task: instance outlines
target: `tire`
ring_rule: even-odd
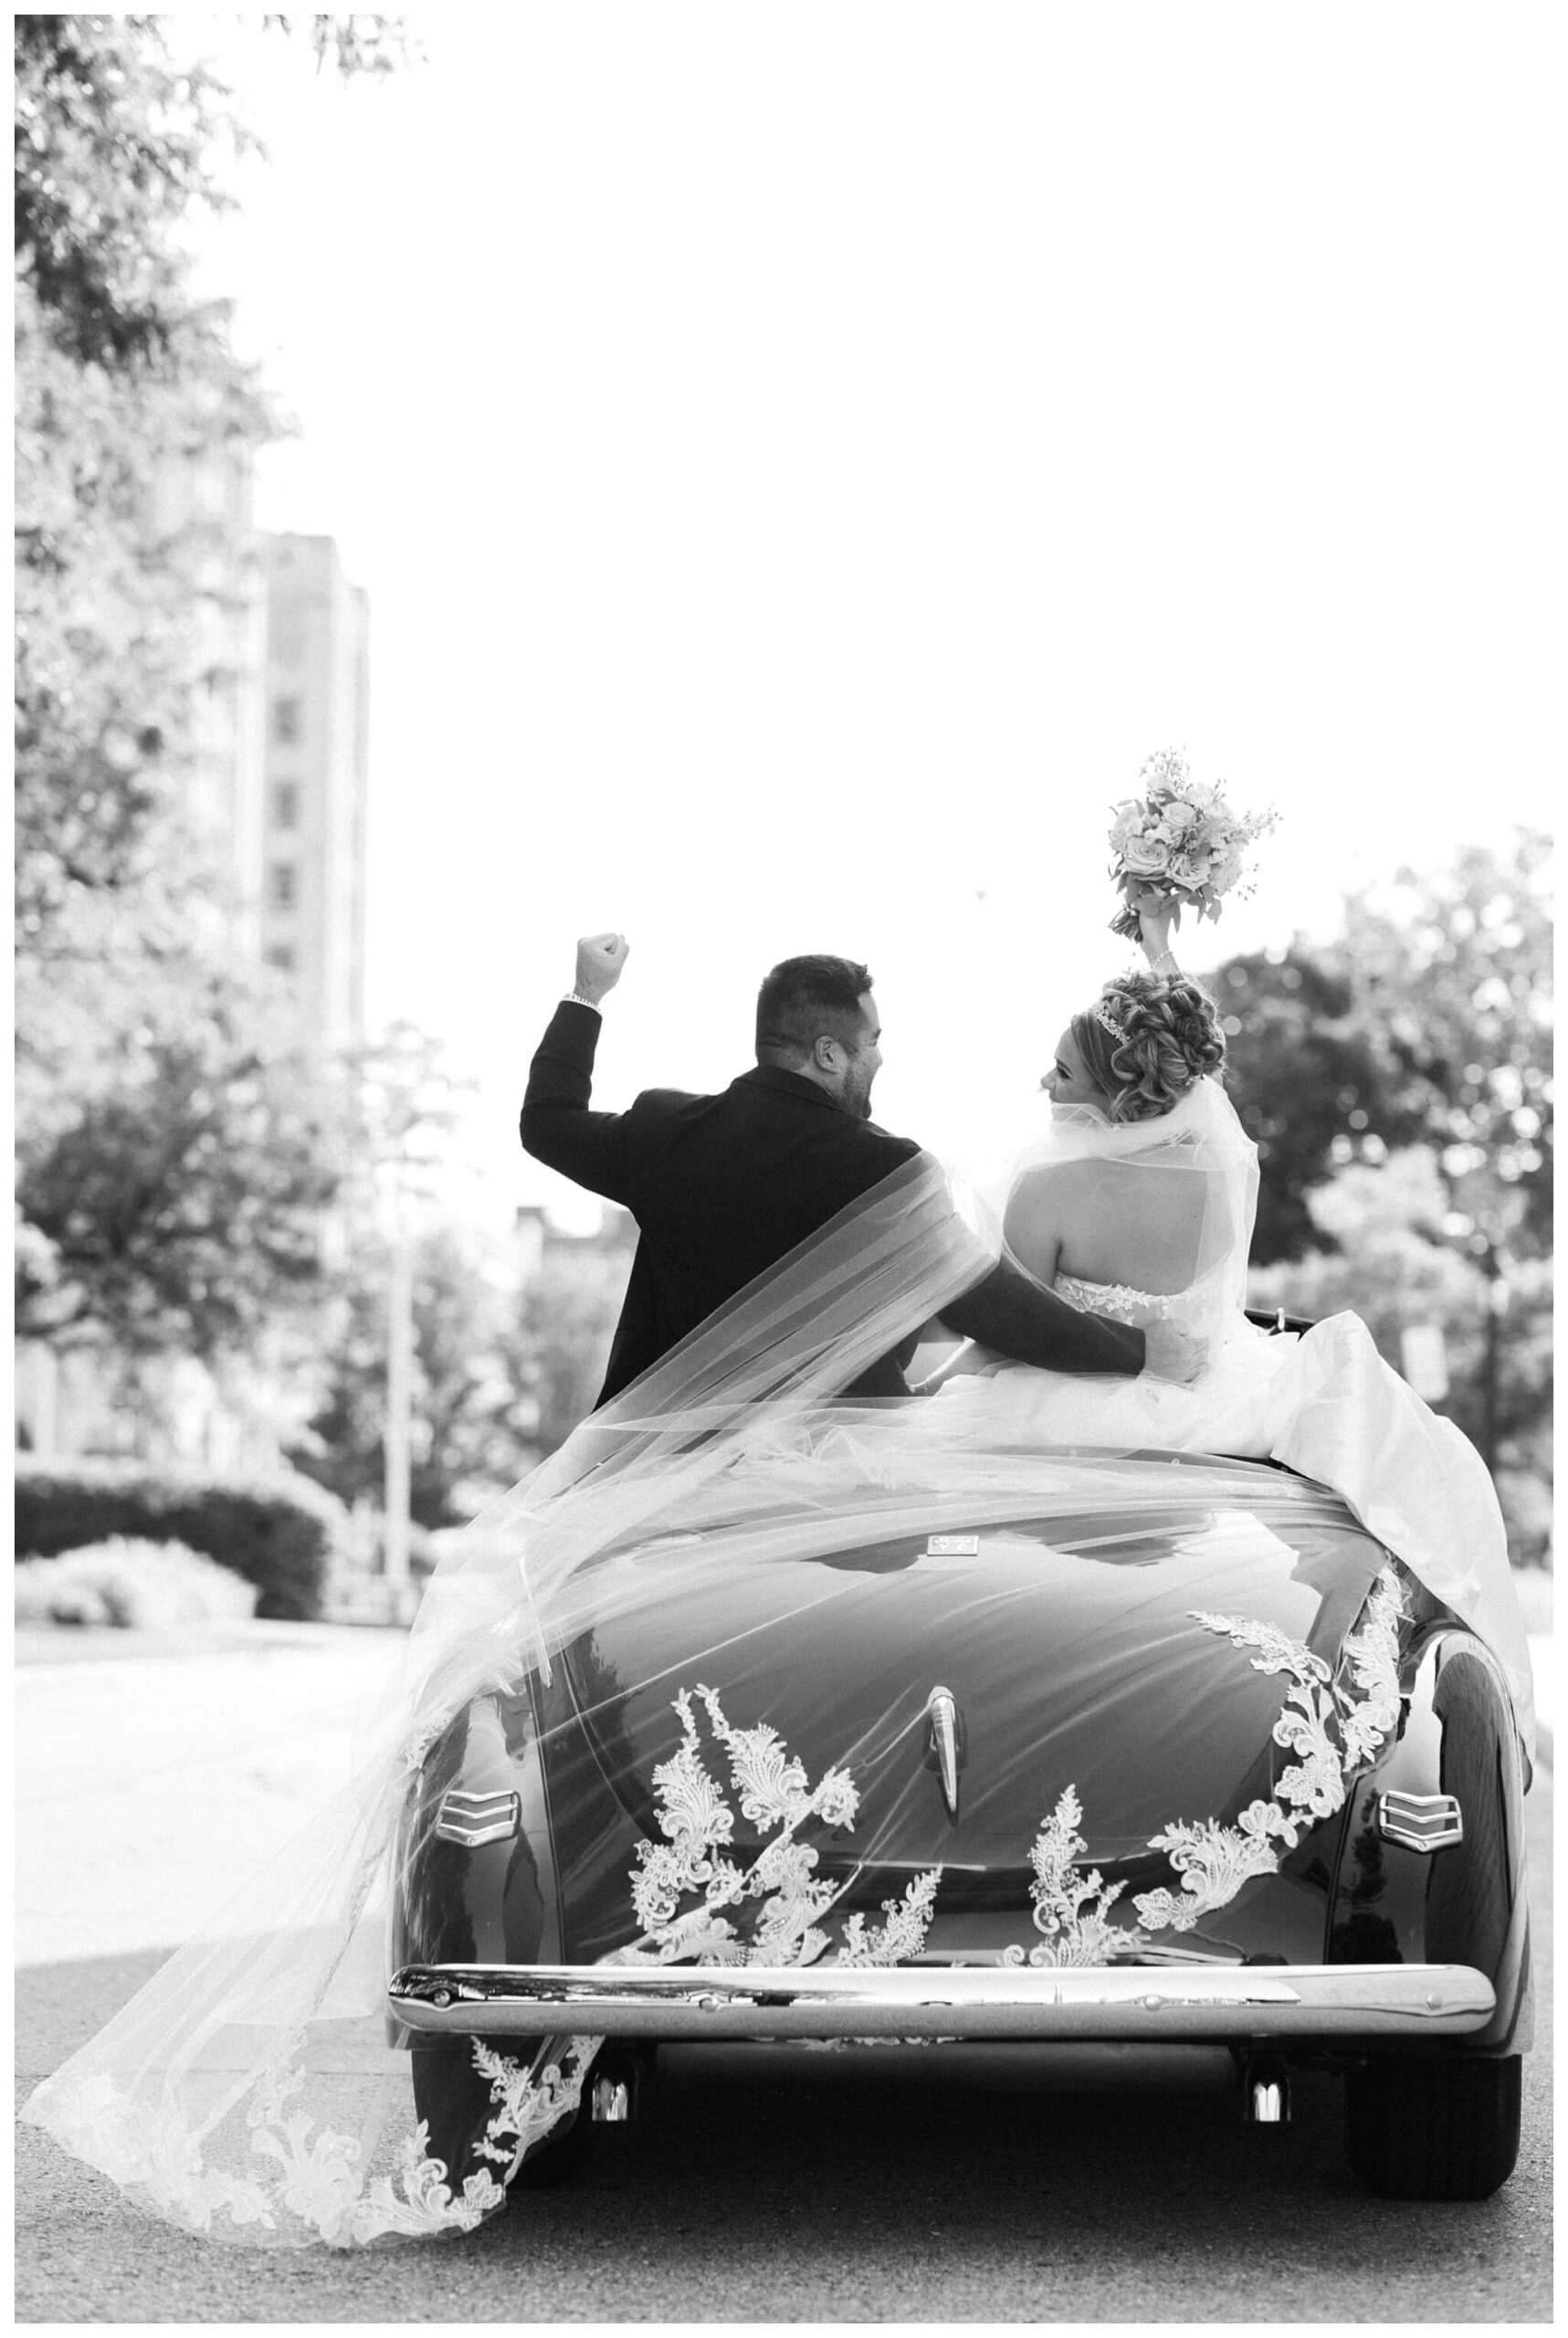
[[[1376,2057],[1347,2078],[1346,2143],[1352,2171],[1364,2186],[1382,2196],[1405,2199],[1475,2200],[1489,2197],[1507,2181],[1516,2164],[1521,2135],[1521,2057],[1412,2059]]]
[[[552,2188],[574,2178],[591,2154],[598,2136],[585,2099],[578,2107],[568,2123],[558,2124],[526,2159],[507,2186],[512,2196],[533,2190]]]
[[[479,2150],[494,2109],[489,2085],[475,2067],[473,2038],[416,2036],[413,2041],[411,2074],[416,2115],[426,2123],[428,2152],[447,2167],[448,2184],[456,2194],[471,2175],[482,2173],[495,2179],[502,2171],[499,2164]],[[595,2135],[585,2100],[573,2122],[556,2126],[508,2184],[508,2191],[545,2187],[563,2181],[584,2162]],[[543,2040],[498,2035],[482,2041],[510,2060],[527,2062]]]
[[[426,2127],[427,2151],[447,2167],[448,2185],[458,2194],[470,2175],[482,2172],[495,2177],[498,2167],[474,2148],[484,2136],[492,2108],[489,2086],[474,2067],[472,2038],[436,2037],[416,2033],[411,2044],[411,2077],[416,2115]],[[497,2050],[507,2052],[512,2041],[498,2037],[485,2041]]]

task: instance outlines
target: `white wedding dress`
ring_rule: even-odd
[[[1505,1669],[1527,1748],[1534,1736],[1530,1659],[1496,1491],[1478,1452],[1453,1423],[1435,1414],[1382,1357],[1362,1319],[1349,1311],[1321,1321],[1303,1335],[1271,1334],[1249,1323],[1244,1311],[1247,1259],[1257,1204],[1256,1151],[1218,1083],[1202,1079],[1170,1115],[1119,1127],[1080,1109],[1056,1110],[1050,1136],[1013,1165],[992,1201],[1003,1216],[1027,1181],[1090,1164],[1120,1203],[1140,1189],[1127,1182],[1151,1171],[1202,1179],[1205,1202],[1194,1248],[1194,1280],[1179,1291],[1163,1294],[1058,1273],[1053,1289],[1072,1306],[1141,1327],[1163,1319],[1207,1342],[1206,1363],[1194,1384],[1061,1374],[1000,1361],[950,1380],[921,1406],[918,1435],[936,1452],[986,1448],[1164,1449],[1273,1459],[1337,1492],[1364,1526],[1486,1641]]]

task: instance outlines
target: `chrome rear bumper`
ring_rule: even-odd
[[[721,2040],[847,2038],[1204,2040],[1258,2038],[1272,2039],[1462,2035],[1483,2027],[1496,2008],[1493,1988],[1483,1974],[1463,1965],[1183,1966],[1041,1969],[1027,1967],[649,1967],[440,1964],[403,1968],[389,1985],[387,2008],[395,2022],[423,2033],[581,2033],[656,2039]]]

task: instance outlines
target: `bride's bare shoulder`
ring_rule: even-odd
[[[1071,1192],[1091,1182],[1096,1164],[1089,1160],[1055,1163],[1036,1163],[1022,1169],[1014,1180],[1008,1194],[1008,1205]]]
[[[1044,1229],[1058,1230],[1071,1218],[1080,1200],[1087,1202],[1092,1194],[1094,1164],[1086,1161],[1060,1164],[1037,1164],[1022,1172],[1009,1191],[1004,1213],[1004,1236],[1012,1247]]]
[[[1009,1206],[1017,1201],[1031,1201],[1090,1190],[1103,1171],[1103,1164],[1089,1158],[1074,1161],[1034,1164],[1019,1173],[1008,1195]]]

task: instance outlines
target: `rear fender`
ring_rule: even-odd
[[[400,1831],[388,1943],[389,1973],[410,1964],[539,1964],[595,1962],[625,1943],[632,1877],[642,1831],[616,1800],[559,1669],[552,1687],[531,1679],[470,1701],[433,1744],[421,1767]],[[504,1838],[468,1845],[437,1832],[447,1797],[454,1794],[494,1805],[515,1794],[517,1826]],[[563,1838],[556,1814],[571,1813],[570,1832]]]
[[[471,1700],[432,1746],[420,1770],[399,1838],[389,1952],[390,1964],[471,1959],[483,1963],[549,1962],[563,1954],[560,1899],[538,1722],[530,1685],[525,1683]],[[510,1830],[497,1838],[469,1845],[440,1831],[454,1796],[484,1799],[490,1808],[510,1809]]]
[[[1441,2050],[1498,2055],[1520,2053],[1529,2046],[1531,2024],[1522,1806],[1522,1763],[1506,1682],[1490,1651],[1463,1628],[1444,1621],[1417,1641],[1412,1654],[1414,1672],[1399,1732],[1377,1763],[1352,1788],[1330,1912],[1325,1956],[1329,1963],[1453,1963],[1485,1973],[1497,1993],[1497,2014],[1485,2029]],[[1379,1797],[1392,1792],[1419,1796],[1453,1795],[1461,1806],[1463,1840],[1436,1851],[1413,1848],[1385,1837],[1379,1823]]]

